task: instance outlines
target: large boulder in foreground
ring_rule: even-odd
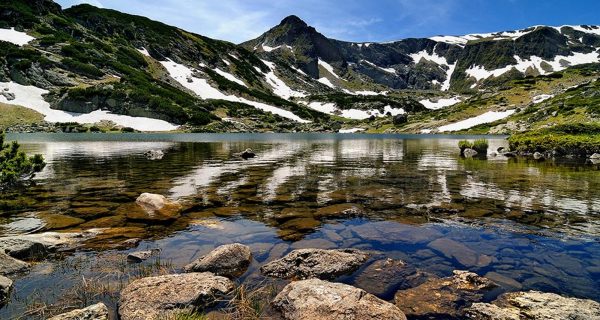
[[[185,272],[211,272],[217,275],[232,277],[240,276],[245,272],[250,264],[252,258],[251,249],[246,245],[235,243],[236,244],[221,245],[206,255],[185,266]]]
[[[50,318],[47,320],[108,320],[108,309],[106,305],[102,303],[94,304],[83,309],[79,309],[75,310],[59,315]]]
[[[164,318],[175,313],[192,311],[197,308],[201,309],[211,305],[222,296],[230,292],[234,287],[233,282],[226,278],[207,272],[203,273],[193,273],[170,275],[144,278],[131,282],[121,293],[119,308],[120,320],[139,320]]]
[[[261,268],[261,272],[268,276],[287,279],[291,278],[296,279],[307,279],[311,278],[328,279],[333,279],[344,274],[351,273],[360,267],[369,257],[369,253],[354,249],[335,249],[331,250],[319,249],[299,249],[291,252],[283,258],[271,262],[265,265]]]
[[[472,303],[481,301],[486,293],[490,290],[496,287],[495,283],[488,279],[466,271],[454,271],[454,275],[446,278],[431,278],[419,286],[405,290],[398,291],[395,296],[395,303],[408,317],[423,318],[433,317],[444,318],[459,318],[462,314],[462,308],[471,305]]]
[[[31,266],[29,263],[16,259],[0,251],[0,275],[8,275],[28,271]]]
[[[502,294],[493,304],[485,303],[475,303],[470,307],[466,309],[466,316],[468,319],[483,320],[517,320],[521,319],[540,320],[561,320],[565,319],[574,320],[596,320],[600,319],[600,303],[590,300],[564,297],[553,293],[545,293],[534,291],[527,292],[517,292]]]
[[[374,319],[405,320],[406,318],[402,311],[392,304],[382,300],[360,289],[345,284],[329,282],[317,279],[311,279],[289,283],[276,297],[272,303],[274,309],[280,313],[283,319],[290,320],[302,319],[321,320],[345,320],[349,319],[358,320]]]
[[[13,281],[10,279],[3,276],[0,276],[0,306],[4,304],[8,299],[10,295],[10,293],[13,287]]]

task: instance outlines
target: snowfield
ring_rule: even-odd
[[[398,72],[393,68],[385,68],[377,65],[367,60],[360,60],[360,63],[364,63],[370,66],[378,69],[391,74],[395,74]]]
[[[18,105],[31,109],[45,116],[45,120],[49,122],[74,122],[82,124],[92,124],[104,120],[108,120],[113,122],[120,126],[129,127],[139,131],[171,131],[175,130],[179,127],[162,120],[140,117],[135,117],[113,114],[103,110],[97,110],[87,114],[72,113],[60,110],[51,109],[49,104],[43,99],[43,95],[48,93],[48,91],[34,86],[25,86],[12,82],[5,83],[0,81],[0,90],[8,88],[11,93],[15,94],[15,100],[8,101],[5,97],[0,95],[0,102],[9,104]]]
[[[458,131],[468,129],[474,127],[478,125],[492,122],[500,120],[505,118],[515,113],[515,110],[510,110],[502,112],[489,111],[481,115],[458,122],[440,127],[438,129],[439,132],[445,132]]]
[[[554,97],[554,95],[551,95],[544,94],[536,96],[532,99],[532,103],[537,104],[550,99]]]
[[[167,61],[162,61],[160,62],[169,73],[172,78],[178,82],[184,87],[192,91],[202,99],[217,99],[247,104],[263,111],[272,113],[288,119],[302,123],[307,123],[311,122],[301,118],[289,111],[262,103],[231,95],[226,95],[209,84],[206,79],[201,79],[192,75],[194,71],[183,65],[168,59]]]
[[[393,108],[389,105],[384,107],[383,113],[378,110],[372,110],[344,109],[338,109],[334,103],[311,102],[306,105],[310,108],[317,111],[331,115],[335,115],[350,119],[357,120],[364,120],[370,118],[371,116],[380,117],[387,116],[388,113],[393,116],[405,113],[405,111],[401,108]]]
[[[334,69],[331,65],[324,61],[319,58],[318,61],[318,65],[323,67],[325,69],[331,74],[338,79],[343,80],[341,77],[336,74]]]
[[[35,39],[34,37],[30,36],[23,32],[17,31],[13,28],[9,29],[0,29],[0,40],[12,43],[18,46],[22,46],[26,44]]]
[[[321,77],[323,78],[319,78],[318,81],[319,82],[331,88],[335,88],[335,86],[328,78],[324,77]]]
[[[365,129],[359,128],[352,128],[348,129],[343,129],[339,130],[339,133],[355,133],[365,131]]]
[[[450,87],[450,83],[452,75],[456,67],[456,62],[453,64],[449,64],[446,58],[438,55],[434,52],[433,54],[429,54],[426,50],[409,55],[413,60],[416,65],[423,59],[427,60],[446,67],[446,78],[444,82],[441,87],[441,91],[447,91]]]
[[[232,74],[221,70],[222,69],[216,68],[212,70],[215,71],[217,73],[230,81],[234,82],[241,85],[245,87],[247,87],[247,85],[241,80],[236,77]]]
[[[266,64],[270,68],[270,72],[266,73],[262,73],[265,75],[267,82],[273,89],[273,93],[285,99],[289,99],[291,97],[305,97],[307,93],[296,91],[291,88],[282,80],[274,73],[275,69],[275,64],[265,60],[261,61]]]
[[[429,99],[427,99],[419,101],[422,105],[424,105],[427,109],[436,110],[451,106],[461,102],[461,100],[459,96],[445,99],[439,99],[435,102],[434,102]]]

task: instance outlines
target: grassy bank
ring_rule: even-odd
[[[544,153],[553,152],[557,155],[562,156],[570,155],[577,156],[588,156],[594,153],[600,153],[600,124],[593,123],[587,124],[579,123],[581,124],[564,124],[553,127],[536,130],[521,134],[512,135],[509,139],[509,143],[511,150],[524,154],[538,152]]]
[[[0,118],[0,131],[2,131],[9,127],[17,125],[22,125],[39,124],[43,122],[43,115],[35,111],[23,107],[0,103],[0,114],[2,115]]]

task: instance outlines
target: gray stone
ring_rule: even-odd
[[[564,297],[553,293],[544,293],[536,291],[530,291],[528,292],[515,292],[503,294],[491,304],[483,303],[477,303],[468,308],[465,313],[468,318],[479,320],[508,320],[519,319],[542,320],[596,320],[600,319],[600,303],[590,300]]]
[[[119,307],[120,320],[140,320],[160,318],[164,318],[179,312],[192,311],[195,307],[204,308],[213,304],[221,297],[233,290],[235,284],[226,278],[207,272],[203,273],[190,273],[144,278],[133,281],[121,292]]]
[[[474,157],[478,155],[478,152],[472,149],[468,148],[463,151],[463,155],[468,158],[470,158]]]
[[[160,150],[150,150],[146,152],[145,151],[144,156],[149,160],[161,160],[164,156],[164,152]]]
[[[0,251],[0,275],[8,275],[28,271],[31,267],[29,263],[16,259]]]
[[[487,267],[492,261],[492,257],[478,253],[463,244],[447,238],[441,238],[433,241],[428,244],[428,247],[442,253],[445,256],[450,259],[454,259],[462,265],[466,267]]]
[[[600,155],[599,153],[595,153],[589,157],[591,158],[589,159],[600,159]]]
[[[75,310],[59,315],[50,318],[47,320],[108,320],[108,309],[106,305],[102,303],[98,303],[87,307],[83,309],[79,309]]]
[[[353,320],[381,319],[392,320],[405,320],[406,316],[397,307],[390,303],[382,300],[360,289],[345,284],[329,282],[317,279],[311,279],[289,283],[275,298],[272,304],[274,309],[280,313],[283,319],[290,320],[302,319]]]
[[[53,251],[59,248],[67,247],[78,243],[85,239],[85,235],[78,233],[68,233],[46,232],[47,233],[32,234],[4,237],[0,238],[0,251],[2,250],[11,256],[20,259],[27,259],[43,257],[49,252]]]
[[[535,152],[533,155],[533,157],[535,160],[539,160],[544,158],[544,155],[539,152]]]
[[[159,253],[161,249],[151,249],[153,250],[138,251],[130,253],[127,256],[127,261],[137,263],[142,262]]]
[[[250,264],[252,257],[251,249],[246,245],[235,243],[236,244],[231,244],[220,246],[213,250],[205,256],[199,258],[186,266],[185,267],[185,272],[211,272],[218,275],[233,277],[242,275]]]
[[[268,276],[279,278],[283,278],[306,279],[310,278],[333,279],[344,274],[350,273],[356,270],[368,259],[369,255],[365,252],[354,249],[337,249],[333,250],[315,249],[299,249],[291,252],[283,258],[276,260],[265,265],[261,268],[261,272]]]
[[[5,304],[8,299],[10,295],[10,293],[13,287],[13,281],[10,279],[6,277],[2,276],[0,276],[0,305]]]
[[[427,280],[427,275],[406,264],[405,262],[388,258],[376,261],[372,263],[357,276],[354,285],[377,296],[385,296],[395,289],[405,289],[418,286]]]
[[[477,274],[465,271],[454,271],[454,276],[443,278],[431,278],[419,286],[414,288],[398,291],[395,296],[396,305],[409,317],[422,318],[427,319],[428,317],[451,318],[457,318],[461,316],[463,307],[482,300],[486,292],[496,287],[495,283],[488,279],[478,276]]]

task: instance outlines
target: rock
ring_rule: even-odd
[[[404,113],[403,114],[399,114],[393,117],[393,124],[397,126],[400,125],[404,124],[408,122],[408,114]]]
[[[499,154],[503,154],[507,152],[509,152],[511,151],[507,148],[503,147],[499,147],[497,150],[497,151]]]
[[[406,289],[417,286],[426,281],[427,276],[413,267],[408,266],[405,262],[388,258],[375,261],[362,271],[357,277],[354,283],[357,287],[364,289],[364,290],[377,296],[384,296],[390,294],[392,290],[402,289]]]
[[[470,148],[466,148],[463,152],[464,157],[470,158],[474,157],[478,155],[478,152]]]
[[[414,288],[398,291],[395,296],[395,303],[408,317],[423,318],[433,317],[446,318],[454,318],[459,317],[462,313],[462,308],[476,302],[480,302],[486,292],[496,287],[495,283],[474,273],[463,271],[454,271],[454,275],[446,278],[431,278],[419,286]]]
[[[137,205],[127,204],[123,205],[117,209],[117,211],[125,214],[127,218],[132,220],[153,221],[170,221],[179,218],[182,207],[179,203],[172,201],[161,195],[148,193],[142,193],[136,200]]]
[[[492,258],[486,255],[480,254],[469,248],[463,244],[447,238],[441,238],[433,241],[428,244],[428,247],[442,253],[445,256],[450,259],[454,259],[462,265],[466,267],[483,267],[487,266],[492,262]]]
[[[291,252],[282,258],[269,263],[261,267],[261,272],[268,276],[279,278],[283,278],[306,279],[315,277],[322,279],[333,279],[341,275],[355,271],[368,259],[369,255],[362,251],[354,249],[338,249],[334,250],[316,249],[299,249]]]
[[[256,157],[256,154],[252,151],[254,150],[247,148],[249,149],[247,149],[241,153],[240,152],[240,157],[244,159],[245,160],[250,159]]]
[[[164,152],[160,150],[150,150],[146,152],[145,151],[144,156],[149,160],[161,160],[164,156]]]
[[[32,234],[4,237],[0,238],[0,250],[17,259],[30,259],[44,257],[49,252],[76,244],[82,241],[86,238],[86,235],[79,233],[68,233],[46,232],[47,233]]]
[[[94,304],[83,309],[79,309],[75,310],[59,315],[50,318],[47,320],[108,320],[108,309],[106,305],[102,303]]]
[[[26,271],[30,269],[30,264],[26,262],[16,259],[0,251],[0,275],[8,275]]]
[[[503,294],[491,304],[485,303],[475,303],[471,307],[467,308],[465,314],[469,319],[484,320],[524,319],[537,320],[561,320],[565,319],[576,320],[583,320],[600,319],[600,303],[590,300],[564,297],[553,293],[545,293],[534,291],[527,292],[515,292]]]
[[[304,319],[351,320],[384,319],[388,320],[399,319],[406,319],[405,315],[395,306],[372,295],[360,289],[345,284],[329,282],[317,279],[309,279],[288,284],[275,298],[272,303],[273,308],[280,313],[283,319],[289,320]]]
[[[539,152],[535,152],[533,155],[533,158],[536,160],[540,160],[544,158],[544,155]]]
[[[144,261],[148,259],[152,256],[158,254],[160,251],[160,249],[151,249],[153,250],[138,251],[130,253],[127,256],[127,261],[135,263],[139,263]]]
[[[340,217],[355,216],[364,214],[365,210],[361,205],[349,203],[339,204],[333,205],[326,207],[320,208],[315,212],[315,217]]]
[[[176,204],[169,200],[165,196],[156,194],[147,193],[143,193],[136,199],[136,203],[141,206],[145,209],[152,211],[157,211],[162,209],[167,206]]]
[[[205,256],[201,257],[184,267],[186,272],[211,272],[217,275],[233,277],[242,275],[250,264],[252,257],[251,250],[248,246],[237,243],[234,244],[222,245],[213,250]]]
[[[44,229],[46,230],[50,230],[63,229],[79,225],[86,222],[84,219],[73,217],[65,215],[51,214],[41,216],[41,218],[45,222]]]
[[[192,311],[195,307],[204,308],[213,304],[222,296],[233,290],[235,284],[226,278],[207,272],[203,273],[192,273],[143,278],[132,282],[122,291],[118,310],[121,320],[138,320],[153,319],[161,317],[165,318],[177,312]]]
[[[10,295],[10,293],[13,287],[13,281],[10,279],[6,277],[2,276],[0,276],[0,305],[1,305],[5,304],[8,299]]]
[[[600,155],[599,153],[595,153],[589,157],[591,158],[589,159],[593,159],[597,160],[600,159]]]
[[[15,94],[7,91],[2,91],[0,94],[1,95],[5,97],[7,101],[11,101],[16,99],[16,98]],[[7,89],[6,87],[5,89]]]

